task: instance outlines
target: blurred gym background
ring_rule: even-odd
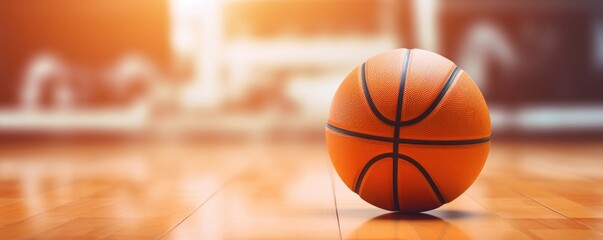
[[[436,52],[452,60],[472,75],[483,92],[491,109],[494,139],[587,139],[603,137],[603,5],[600,1],[582,0],[511,0],[502,2],[491,0],[417,0],[395,1],[303,0],[283,1],[151,0],[56,1],[26,0],[0,2],[0,138],[4,142],[51,140],[70,140],[123,139],[172,141],[323,141],[325,121],[333,93],[348,72],[374,54],[394,48],[422,48]]]

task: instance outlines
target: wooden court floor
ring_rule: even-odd
[[[66,144],[49,146],[42,144],[0,145],[0,239],[308,239],[603,239],[603,143],[499,143],[495,141],[485,168],[475,184],[462,196],[441,208],[417,215],[399,215],[370,206],[345,187],[333,171],[323,143],[176,144]]]

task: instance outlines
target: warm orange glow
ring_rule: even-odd
[[[23,0],[0,2],[0,239],[138,238],[147,239],[256,239],[423,238],[498,239],[551,238],[584,239],[600,237],[602,216],[601,141],[603,134],[603,9],[598,1],[559,1],[435,0]],[[335,92],[347,75],[373,55],[398,48],[419,48],[435,52],[451,60],[471,76],[484,95],[492,124],[492,151],[481,175],[467,192],[437,211],[410,217],[394,216],[367,204],[345,186],[333,170],[325,144],[325,126]],[[406,136],[424,132],[436,133],[466,125],[443,117],[440,125],[400,133]],[[359,148],[352,151],[343,148],[341,155],[372,153]],[[425,154],[434,150],[426,147],[412,153]],[[430,79],[413,87],[426,88]],[[476,154],[470,149],[454,155]],[[368,119],[360,110],[357,119]],[[393,133],[385,128],[383,137]],[[432,94],[424,90],[419,96]]]

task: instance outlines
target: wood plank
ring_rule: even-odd
[[[132,155],[133,150],[129,148],[117,148],[101,146],[91,149],[73,149],[71,153],[78,153],[68,158],[62,154],[52,155],[53,160],[39,161],[26,154],[25,159],[9,158],[11,167],[15,170],[10,176],[19,181],[34,181],[35,186],[45,186],[36,183],[57,182],[59,187],[35,187],[16,200],[9,201],[0,193],[3,206],[0,207],[0,239],[51,238],[61,239],[106,237],[115,238],[158,238],[178,224],[212,194],[216,192],[240,168],[230,166],[226,167],[219,161],[206,160],[202,161],[195,160],[196,156],[219,156],[225,151],[202,148],[182,148],[173,155],[167,154],[174,150],[156,149],[138,148],[134,151],[136,155]],[[36,171],[45,167],[51,171]],[[105,154],[110,149],[113,154]],[[99,151],[104,153],[97,155]],[[91,161],[87,157],[95,159]]]
[[[165,239],[339,239],[339,231],[333,195],[331,178],[325,156],[324,148],[319,146],[311,149],[301,149],[297,147],[284,147],[279,145],[276,149],[281,149],[270,154],[273,151],[263,152],[254,156],[248,156],[253,164],[247,169],[234,181],[214,196],[197,211],[167,235]],[[303,150],[303,154],[299,154]]]
[[[603,239],[603,234],[595,232],[588,230],[565,230],[567,229],[560,230],[556,230],[549,229],[545,230],[531,230],[538,238],[543,239],[561,240],[566,239]]]

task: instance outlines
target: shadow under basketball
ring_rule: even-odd
[[[399,239],[441,239],[447,237],[466,239],[470,237],[458,227],[438,217],[423,213],[411,214],[387,213],[368,220],[360,226],[351,234],[344,237],[347,239],[390,239],[394,238]]]

